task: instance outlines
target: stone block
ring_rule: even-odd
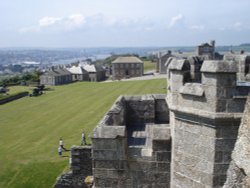
[[[96,129],[95,129],[93,134],[93,138],[110,138],[108,139],[120,137],[125,137],[126,133],[126,127],[124,126],[98,126],[100,127],[96,127]]]
[[[115,160],[94,160],[93,162],[94,168],[100,168],[111,169],[115,169],[119,170],[126,169],[127,167],[127,161]]]
[[[120,153],[119,151],[115,150],[93,150],[92,155],[93,159],[96,160],[125,160],[126,158],[126,154],[124,153]]]
[[[242,113],[244,111],[245,103],[246,103],[245,99],[230,99],[232,100],[228,100],[227,103],[227,112],[229,112]]]
[[[203,135],[201,136],[200,137],[200,144],[205,147],[209,148],[214,149],[215,145],[215,138]]]
[[[171,140],[153,140],[153,144],[152,147],[153,151],[171,151]]]
[[[227,171],[229,167],[229,164],[215,164],[214,167],[214,174],[217,175],[226,175]]]
[[[238,70],[235,62],[234,61],[216,60],[205,60],[202,65],[201,69],[199,70],[203,73],[215,73],[232,74],[236,74],[237,70]]]
[[[228,100],[220,100],[222,99],[216,101],[216,112],[226,112],[227,108],[227,104]]]
[[[155,140],[170,140],[171,135],[170,130],[170,128],[168,127],[153,127],[152,139]]]
[[[178,173],[182,174],[186,176],[186,178],[190,179],[194,181],[200,181],[201,177],[201,172],[196,170],[195,169],[195,168],[188,166],[184,165],[186,164],[178,163],[178,162],[174,164],[174,171]]]
[[[235,148],[234,147],[236,139],[216,139],[215,146],[216,151],[231,151]]]
[[[170,163],[169,162],[165,162],[161,163],[159,161],[157,164],[157,169],[155,170],[162,172],[160,171],[165,172],[171,173],[170,172]]]
[[[212,174],[202,173],[201,171],[201,181],[200,181],[203,185],[212,186],[213,182],[213,175]]]
[[[217,128],[217,138],[232,139],[236,139],[238,135],[238,126],[234,126],[230,125],[230,122],[229,125],[225,126],[221,127],[223,126]]]
[[[171,160],[171,152],[156,152],[156,157],[157,161],[163,161],[170,162]]]
[[[236,85],[236,74],[219,74],[207,73],[203,73],[202,76],[202,84],[209,86],[220,87],[235,87]]]
[[[151,188],[170,188],[170,183],[153,183]]]
[[[223,163],[223,152],[222,151],[219,151],[215,152],[215,163]]]
[[[223,163],[230,163],[232,159],[231,154],[232,156],[232,152],[223,152]]]
[[[177,129],[180,126],[184,127],[180,129],[184,129],[185,132],[188,132],[194,134],[200,135],[202,130],[201,131],[201,126],[198,124],[194,124],[187,122],[181,122],[181,124],[180,125],[176,125]],[[189,115],[185,116],[181,116],[181,118],[193,121],[195,121],[195,117],[191,116],[187,116]],[[197,122],[197,117],[196,120]]]
[[[184,95],[198,96],[201,97],[204,95],[204,91],[202,85],[199,83],[185,83],[184,86],[182,86],[179,90],[180,93]]]
[[[203,125],[201,129],[201,134],[204,135],[211,137],[216,137],[216,129],[212,127],[209,127],[205,125]]]
[[[154,174],[155,182],[164,183],[169,183],[170,177],[170,173],[166,172],[162,173],[156,173]]]
[[[205,173],[209,174],[213,174],[213,162],[211,162],[204,160],[202,160],[198,163],[197,164],[195,168],[195,170]]]
[[[93,149],[113,149],[117,148],[117,150],[125,150],[125,148],[127,144],[127,139],[125,138],[110,138],[112,139],[106,138],[98,138],[96,139],[92,139],[92,145]]]
[[[129,161],[129,169],[133,171],[146,171],[150,172],[158,170],[157,169],[157,163],[152,161],[147,161],[149,162],[143,161],[145,162],[141,161],[142,162],[136,161]]]
[[[173,180],[172,185],[174,185],[181,188],[191,188],[193,185],[193,181],[190,179],[184,176],[179,173],[174,172]]]
[[[118,181],[117,179],[109,178],[95,178],[94,181],[95,182],[94,187],[97,188],[117,188],[118,186]]]

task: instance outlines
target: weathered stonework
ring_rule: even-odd
[[[223,186],[226,180],[226,174],[231,158],[231,154],[234,147],[242,114],[246,100],[246,96],[240,96],[241,93],[239,88],[236,84],[236,74],[237,70],[234,62],[224,61],[205,61],[201,68],[201,79],[200,83],[188,83],[185,78],[189,72],[189,68],[186,61],[174,61],[169,65],[170,79],[170,84],[168,98],[168,102],[171,113],[170,122],[172,130],[172,152],[171,175],[171,187],[187,188],[198,187],[219,187]]]
[[[237,83],[237,67],[234,61],[204,61],[202,65],[191,65],[189,59],[174,59],[169,60],[168,73],[168,95],[121,96],[117,100],[111,108],[105,115],[92,133],[92,148],[88,148],[88,151],[83,148],[72,149],[72,172],[64,175],[57,182],[58,187],[72,187],[83,186],[81,177],[92,174],[91,168],[93,169],[94,188],[194,188],[241,187],[245,188],[249,187],[250,168],[249,129],[249,106],[250,99],[246,102],[250,90],[249,83]],[[244,109],[246,107],[244,118],[241,123]],[[80,157],[85,154],[88,152],[88,157]],[[242,124],[240,130],[238,135],[239,124]],[[90,159],[90,150],[93,154]]]
[[[165,188],[169,187],[170,181],[171,142],[170,131],[168,124],[169,119],[168,108],[166,104],[164,95],[147,95],[143,96],[135,96],[131,97],[127,96],[119,98],[94,131],[92,138],[93,156],[93,173],[95,185],[96,188],[102,188],[109,187],[120,188],[125,187],[129,188],[134,187],[161,187]]]
[[[232,155],[232,159],[227,175],[227,180],[224,186],[224,188],[249,188],[250,186],[250,126],[249,128],[250,122],[250,97],[248,97],[248,101],[246,106],[244,115],[241,124],[237,141]]]
[[[56,185],[55,183],[54,188],[87,188],[87,187],[84,182],[85,178],[92,175],[92,171],[91,154],[91,147],[87,146],[72,146],[71,149],[71,163],[70,165],[71,171],[63,174],[57,178]]]

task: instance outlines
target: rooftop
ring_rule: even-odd
[[[140,59],[134,56],[127,56],[125,57],[119,57],[112,62],[113,63],[143,63]]]
[[[81,67],[79,66],[71,66],[73,67],[66,69],[69,71],[73,74],[83,74],[87,72]]]

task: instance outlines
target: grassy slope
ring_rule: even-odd
[[[84,130],[89,134],[93,129],[104,114],[110,107],[116,98],[122,94],[128,94],[165,93],[165,79],[160,80],[135,81],[129,82],[97,83],[77,83],[64,86],[55,87],[55,91],[50,91],[39,97],[28,97],[0,106],[0,165],[1,169],[0,174],[0,187],[9,187],[13,188],[20,187],[30,188],[41,187],[47,188],[52,186],[55,181],[56,176],[67,167],[68,158],[58,158],[57,153],[58,141],[60,136],[64,137],[66,148],[74,144],[80,144],[81,131]]]

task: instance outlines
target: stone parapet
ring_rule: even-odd
[[[90,146],[72,146],[71,149],[71,154],[70,167],[71,171],[65,173],[58,177],[55,186],[54,184],[54,188],[87,188],[84,181],[87,176],[91,176],[92,174],[92,162],[91,153],[92,147]]]
[[[92,150],[94,183],[95,188],[112,188],[148,187],[157,188],[161,187],[168,188],[170,183],[171,142],[170,129],[168,124],[169,120],[168,106],[165,100],[166,95],[146,95],[142,96],[125,96],[118,99],[103,119],[95,129],[92,136]],[[110,118],[114,118],[114,114],[118,114],[117,119],[111,123]],[[124,119],[123,124],[117,125],[117,122],[123,122],[118,118]]]
[[[226,180],[226,174],[231,158],[231,154],[237,138],[238,129],[246,101],[246,93],[250,92],[250,87],[237,86],[236,77],[237,68],[234,62],[230,61],[204,61],[201,70],[201,79],[200,83],[189,83],[187,69],[170,69],[170,85],[167,99],[171,113],[170,122],[172,126],[172,152],[171,175],[171,187],[177,187],[181,188],[186,187],[192,188],[197,187],[222,187]],[[181,67],[183,67],[183,62],[179,62]],[[175,67],[179,67],[177,64]]]

